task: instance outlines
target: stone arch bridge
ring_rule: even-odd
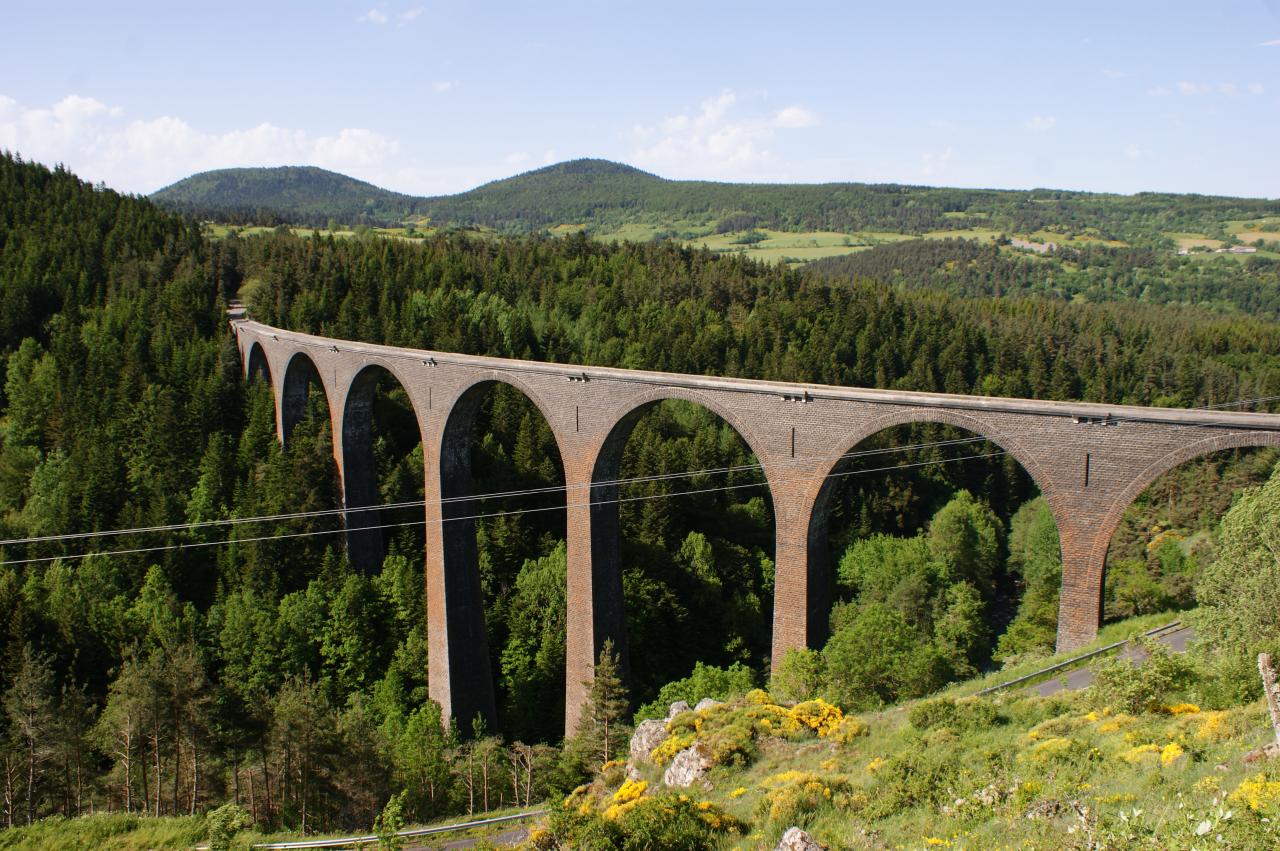
[[[1048,502],[1059,529],[1063,570],[1057,645],[1062,651],[1095,638],[1101,615],[1104,560],[1114,531],[1128,505],[1159,475],[1199,455],[1230,448],[1280,445],[1280,415],[1011,399],[798,384],[542,363],[414,350],[311,336],[236,318],[232,322],[247,377],[268,379],[276,399],[277,435],[283,443],[304,412],[310,383],[318,380],[328,404],[345,509],[377,504],[371,444],[373,390],[382,369],[391,374],[407,392],[419,425],[424,453],[429,692],[448,716],[467,724],[477,712],[493,721],[494,698],[478,573],[474,525],[461,498],[471,495],[470,435],[478,404],[488,384],[511,384],[537,405],[553,432],[563,461],[567,493],[567,630],[566,731],[574,730],[599,650],[608,637],[625,650],[616,480],[625,439],[646,408],[665,399],[682,399],[707,407],[735,428],[762,465],[774,509],[776,536],[772,655],[775,665],[790,648],[818,645],[825,637],[829,586],[824,508],[838,458],[884,428],[919,422],[948,423],[990,440],[1024,466]],[[380,564],[382,542],[374,510],[347,515],[348,550],[354,563]]]

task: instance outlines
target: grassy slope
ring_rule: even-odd
[[[755,759],[748,764],[716,766],[709,776],[712,788],[689,793],[749,824],[746,836],[725,836],[721,848],[773,849],[784,829],[798,823],[831,848],[1107,848],[1280,847],[1274,824],[1280,812],[1280,771],[1271,767],[1258,812],[1236,791],[1267,767],[1244,765],[1242,755],[1272,740],[1262,700],[1229,709],[1127,714],[1105,708],[1092,690],[1046,698],[1015,690],[985,701],[995,711],[995,721],[916,729],[903,705],[863,715],[869,734],[842,744],[807,733],[787,737],[755,736]],[[1096,644],[1139,633],[1171,618],[1158,615],[1114,625]],[[742,712],[731,708],[702,712],[700,737],[709,742],[724,725],[712,712]],[[662,767],[647,764],[641,769],[651,791],[661,787]],[[595,782],[603,810],[620,778]],[[950,694],[971,694],[994,677],[954,686]]]

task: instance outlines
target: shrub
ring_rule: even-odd
[[[717,847],[721,835],[742,832],[744,825],[709,802],[696,802],[684,795],[664,794],[643,797],[610,808],[614,817],[608,818],[593,809],[589,799],[581,804],[572,796],[551,814],[548,826],[550,837],[539,835],[540,847],[569,847],[599,851],[640,851],[660,848],[675,851],[701,851]]]
[[[793,770],[770,776],[760,783],[766,792],[757,805],[757,814],[773,827],[809,824],[821,809],[860,810],[867,802],[866,796],[854,793],[851,785],[845,777],[838,775],[823,775]]]
[[[909,710],[908,717],[909,723],[918,730],[925,730],[938,726],[956,726],[958,715],[955,701],[948,698],[939,698],[932,700],[927,700],[916,704]]]
[[[836,728],[843,720],[843,713],[840,708],[820,698],[795,705],[790,712],[791,717],[804,726],[816,732],[820,737],[824,737]]]
[[[1094,689],[1103,704],[1128,712],[1157,711],[1176,692],[1186,687],[1191,675],[1191,668],[1186,660],[1174,654],[1166,647],[1147,639],[1139,639],[1139,644],[1148,655],[1137,667],[1124,657],[1117,656],[1096,665]]]
[[[692,706],[704,698],[711,698],[722,701],[749,692],[755,685],[755,676],[751,669],[738,662],[724,669],[698,662],[689,676],[663,686],[654,700],[641,706],[635,716],[636,724],[645,719],[665,717],[671,704],[683,699]]]
[[[823,675],[822,658],[818,652],[808,648],[796,648],[787,652],[773,673],[769,684],[770,691],[776,700],[791,703],[807,700],[815,696],[820,689]]]
[[[956,730],[972,730],[990,728],[1000,720],[996,708],[988,701],[977,699],[954,700],[949,698],[938,698],[917,703],[909,710],[908,719],[912,726],[920,730],[925,730],[935,727],[949,727]]]
[[[251,822],[249,813],[234,802],[229,802],[207,813],[208,839],[210,851],[230,851],[232,839],[239,831],[249,826]]]
[[[735,723],[720,728],[707,737],[706,742],[711,751],[713,761],[717,765],[745,765],[753,759],[755,754],[753,730],[748,727]]]

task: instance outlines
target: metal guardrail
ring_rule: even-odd
[[[399,831],[396,836],[404,838],[410,838],[445,833],[472,828],[526,819],[545,814],[547,809],[540,809],[511,815],[460,823]],[[259,843],[249,846],[254,849],[293,849],[338,848],[372,844],[379,841],[378,835],[362,835],[346,837],[273,843]],[[208,851],[209,845],[196,845],[194,851]]]
[[[986,688],[974,693],[974,697],[996,692],[1062,669],[1091,658],[1121,647],[1129,643],[1133,639],[1125,639],[1081,655],[1000,684]],[[1181,621],[1175,621],[1143,633],[1141,637],[1151,637],[1174,629],[1181,626]]]
[[[418,837],[531,818],[546,813],[544,809],[504,816],[448,825],[399,831],[396,835],[405,838]],[[264,843],[251,845],[255,849],[292,849],[337,848],[378,843],[379,838],[376,834],[333,839],[311,840],[277,843]]]

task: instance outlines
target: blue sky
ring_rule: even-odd
[[[315,164],[415,195],[447,193],[561,160],[590,155],[626,162],[666,177],[745,181],[884,181],[1005,188],[1051,187],[1121,192],[1155,190],[1280,197],[1280,0],[1205,2],[1075,2],[1067,4],[790,2],[440,2],[433,0],[334,2],[101,3],[4,0],[5,47],[0,53],[0,147],[43,162],[63,162],[81,175],[124,191],[149,192],[198,170],[244,165]]]

